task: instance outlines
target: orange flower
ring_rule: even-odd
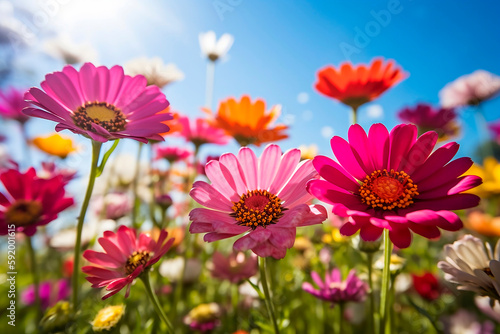
[[[166,113],[171,113],[173,117],[174,118],[166,121],[164,121],[161,123],[168,125],[170,129],[168,132],[159,134],[163,137],[176,133],[182,130],[182,126],[180,122],[179,123],[179,118],[180,116],[178,112],[171,111],[171,110],[170,106],[163,110],[163,111],[159,112],[159,114]]]
[[[341,64],[339,71],[332,66],[327,66],[318,72],[318,80],[315,85],[315,88],[324,95],[335,99],[355,109],[365,103],[372,101],[383,93],[388,89],[395,85],[405,78],[406,74],[399,68],[393,68],[394,62],[390,60],[383,64],[383,59],[375,59],[370,66],[360,65],[354,67],[348,62]]]
[[[281,106],[277,105],[272,107],[266,114],[266,105],[264,100],[258,99],[253,103],[248,95],[243,95],[240,101],[236,101],[233,97],[221,102],[217,114],[213,115],[211,110],[204,108],[202,109],[211,116],[210,123],[222,129],[229,135],[235,138],[241,146],[246,146],[252,144],[259,146],[263,143],[268,142],[275,142],[282,139],[288,138],[288,134],[282,133],[289,128],[282,124],[272,127],[273,123],[279,116],[281,112]]]
[[[63,159],[67,157],[71,153],[77,150],[73,144],[73,140],[69,137],[55,133],[50,135],[44,136],[35,137],[32,141],[33,145],[42,151],[50,155],[56,156]]]
[[[465,224],[467,228],[485,236],[493,236],[500,237],[500,217],[493,217],[487,214],[477,211],[472,211],[467,217]]]

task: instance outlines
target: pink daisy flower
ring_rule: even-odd
[[[284,257],[287,249],[291,248],[295,242],[296,227],[318,224],[326,219],[327,213],[323,206],[305,204],[313,198],[307,192],[305,186],[308,180],[319,177],[310,160],[300,161],[300,150],[292,149],[283,154],[278,145],[268,145],[259,159],[250,148],[242,147],[237,156],[231,153],[223,154],[218,161],[213,160],[206,164],[206,173],[212,184],[201,181],[194,182],[190,195],[198,203],[207,207],[193,209],[190,213],[191,224],[190,233],[207,233],[203,240],[210,242],[243,234],[233,245],[234,251],[245,251],[250,249],[259,256],[280,259]]]
[[[156,156],[156,160],[165,159],[171,163],[183,160],[185,160],[192,155],[192,152],[188,150],[182,148],[176,147],[168,147],[156,146],[155,149]]]
[[[313,271],[311,274],[313,280],[320,289],[315,289],[312,284],[308,282],[304,282],[302,286],[303,290],[311,294],[317,298],[332,303],[332,306],[340,303],[351,302],[362,302],[368,293],[368,285],[357,277],[354,269],[351,270],[345,280],[343,282],[340,270],[336,268],[330,273],[326,272],[324,282],[320,277],[318,273]]]
[[[157,241],[151,239],[150,235],[142,232],[137,239],[137,230],[121,225],[116,233],[111,231],[105,231],[103,236],[97,240],[104,250],[104,252],[98,252],[91,250],[87,250],[83,253],[83,257],[95,265],[86,266],[82,267],[82,271],[88,275],[86,279],[91,283],[93,288],[99,288],[106,287],[107,294],[103,296],[103,300],[108,298],[115,294],[125,287],[127,287],[125,297],[128,297],[133,280],[149,270],[152,265],[159,261],[162,256],[168,251],[174,240],[173,238],[167,240],[168,233],[166,230],[162,230]]]
[[[341,234],[349,236],[359,231],[362,239],[366,241],[373,241],[379,238],[384,229],[388,229],[390,238],[397,247],[406,249],[411,243],[412,236],[411,231],[430,239],[439,238],[441,229],[455,231],[462,227],[462,222],[456,214],[449,211],[470,208],[479,204],[479,196],[461,193],[481,184],[482,180],[477,176],[461,176],[474,164],[470,158],[465,157],[449,162],[457,152],[460,145],[454,142],[444,145],[431,154],[439,135],[434,132],[428,132],[417,138],[417,128],[413,125],[398,125],[389,133],[383,124],[374,124],[367,135],[360,125],[351,126],[348,134],[349,142],[339,137],[332,137],[331,146],[338,163],[325,156],[317,156],[313,161],[314,167],[325,180],[313,180],[308,183],[308,191],[318,199],[333,205],[333,213],[350,219],[340,228]]]
[[[182,128],[180,135],[184,137],[186,141],[191,141],[197,148],[204,144],[209,143],[220,145],[224,145],[228,143],[231,137],[226,135],[224,131],[209,124],[207,120],[202,118],[198,118],[191,122],[188,117],[184,116],[179,118],[179,123],[181,124]]]
[[[49,179],[42,179],[37,176],[34,168],[30,168],[25,174],[21,173],[15,169],[11,169],[0,174],[0,179],[6,191],[5,193],[0,192],[0,235],[7,235],[10,225],[14,225],[17,232],[22,232],[28,236],[35,235],[38,226],[46,225],[57,218],[59,213],[74,204],[73,198],[65,197],[65,191],[64,187],[66,183],[60,176]]]
[[[146,143],[150,140],[163,141],[163,137],[158,134],[169,131],[168,125],[161,123],[172,118],[169,113],[159,113],[170,105],[164,95],[157,86],[147,86],[147,79],[141,75],[133,77],[124,74],[122,66],[115,66],[109,69],[103,66],[97,67],[90,63],[85,63],[78,72],[73,66],[67,66],[60,72],[55,72],[47,75],[41,85],[42,90],[37,88],[31,88],[25,96],[29,106],[24,109],[24,114],[57,122],[56,131],[67,129],[75,133],[84,135],[96,141],[102,142],[122,138],[130,138]]]
[[[409,107],[405,108],[398,113],[398,116],[402,121],[411,123],[417,126],[419,135],[432,130],[437,132],[441,140],[457,135],[459,128],[457,121],[457,116],[455,110],[452,108],[433,108],[430,104],[421,103],[411,108]]]
[[[17,89],[11,87],[9,90],[0,91],[0,116],[6,119],[10,119],[15,120],[22,124],[28,121],[30,117],[24,114],[22,110],[25,105],[24,98],[25,90]]]

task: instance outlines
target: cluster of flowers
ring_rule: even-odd
[[[479,205],[480,197],[471,191],[499,194],[498,163],[489,159],[482,170],[467,156],[453,160],[460,146],[454,142],[444,143],[436,149],[437,142],[446,141],[458,134],[457,109],[466,106],[476,106],[500,92],[500,79],[482,70],[460,78],[441,91],[442,107],[421,104],[403,109],[398,116],[409,124],[401,124],[389,131],[383,124],[374,124],[367,131],[355,123],[349,128],[347,140],[336,135],[330,142],[334,158],[318,155],[306,160],[298,148],[283,151],[275,142],[288,137],[286,124],[273,125],[281,113],[279,105],[267,110],[264,100],[244,96],[239,100],[232,98],[222,101],[216,111],[204,107],[205,117],[193,119],[172,110],[161,88],[181,77],[169,78],[171,71],[158,59],[141,59],[124,70],[121,66],[107,67],[86,63],[79,69],[68,65],[61,71],[48,74],[40,85],[25,92],[12,90],[1,93],[0,115],[24,126],[33,117],[54,121],[56,131],[69,130],[92,141],[93,155],[89,184],[78,223],[64,247],[75,245],[74,266],[68,271],[72,277],[72,313],[79,308],[78,273],[83,272],[93,288],[105,288],[104,300],[124,289],[127,298],[136,277],[143,281],[152,303],[168,331],[173,328],[149,282],[150,269],[172,248],[180,247],[184,230],[168,229],[170,207],[174,207],[174,218],[190,217],[189,233],[204,233],[204,241],[212,242],[235,237],[232,253],[226,256],[216,250],[212,252],[212,276],[238,285],[257,274],[259,260],[262,291],[250,281],[270,304],[266,270],[265,258],[283,259],[296,242],[297,228],[320,224],[328,218],[329,211],[340,221],[339,230],[342,237],[359,234],[361,249],[370,254],[379,249],[381,236],[385,234],[386,263],[382,266],[387,274],[398,272],[390,268],[397,260],[390,257],[392,244],[400,250],[410,247],[414,234],[433,240],[439,238],[442,231],[458,231],[463,227],[462,220],[453,210],[471,209]],[[24,172],[12,160],[3,159],[0,178],[5,190],[0,193],[0,234],[5,235],[12,227],[29,238],[75,203],[65,188],[75,173],[57,168],[55,164],[45,164],[43,173],[31,168]],[[315,87],[319,92],[352,108],[355,121],[358,108],[373,100],[405,78],[406,74],[391,61],[376,59],[369,66],[345,64],[337,68],[330,66],[320,70]],[[478,238],[469,235],[445,248],[446,259],[437,265],[446,273],[446,279],[493,301],[500,300],[500,252],[498,244],[494,252]],[[310,275],[317,287],[303,281],[303,290],[333,306],[362,301],[375,290],[352,269],[343,280],[341,267],[325,271],[324,280],[316,270]],[[126,139],[149,144],[157,160],[167,161],[168,170],[147,170],[138,163],[126,182],[119,174],[120,162],[104,166],[115,145],[99,162],[102,143]],[[96,177],[103,172],[109,181],[96,188],[95,216],[115,220],[131,217],[109,230],[99,232],[98,248],[81,251],[84,221]],[[218,327],[223,310],[217,304],[207,303],[192,309],[183,320],[193,329],[206,332]],[[76,150],[71,139],[52,134],[30,142],[46,153],[64,159]],[[43,308],[68,297],[68,280],[58,284],[57,299],[50,291],[56,284],[33,285],[26,294],[25,303],[32,304],[41,295]],[[199,36],[203,51],[212,64],[222,57],[232,45],[232,37],[225,35],[217,42],[214,33]],[[441,288],[434,274],[413,275],[416,290],[425,300],[436,300]],[[232,140],[242,146],[236,154],[226,153],[200,165],[199,150],[206,144],[224,145]],[[94,329],[108,329],[116,325],[125,310],[124,304],[101,309],[93,323]],[[148,203],[154,229],[141,232],[140,203]],[[476,231],[487,230],[497,237],[500,233],[494,218],[480,217]],[[181,137],[190,145],[188,149],[158,143],[174,136]],[[176,199],[175,192],[186,193],[200,206],[193,208]],[[188,258],[183,255],[179,282],[188,277]],[[259,158],[248,145],[259,146],[268,143]],[[144,197],[140,196],[139,173],[145,174]],[[278,326],[271,303],[268,309],[276,332]],[[191,249],[185,244],[184,254],[198,251],[196,242]],[[159,272],[168,277],[168,269],[161,265]],[[59,304],[43,317],[64,307]],[[182,162],[187,173],[175,169]],[[88,264],[80,268],[80,255]],[[495,231],[483,224],[496,225]]]

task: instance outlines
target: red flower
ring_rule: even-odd
[[[393,68],[394,62],[390,60],[383,64],[383,59],[375,59],[368,67],[364,65],[359,65],[354,67],[348,62],[342,64],[338,70],[332,66],[326,66],[317,73],[318,80],[315,84],[315,88],[322,94],[337,100],[353,108],[357,108],[363,104],[372,101],[383,93],[388,89],[395,85],[405,78],[406,74],[399,68]]]
[[[439,298],[441,294],[441,288],[438,280],[436,276],[430,272],[426,272],[422,275],[412,274],[413,283],[416,291],[421,297],[429,301],[435,300]]]

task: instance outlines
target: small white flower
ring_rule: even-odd
[[[445,272],[445,279],[451,282],[459,284],[458,289],[472,291],[483,296],[488,296],[493,299],[500,300],[500,246],[500,240],[497,244],[493,253],[489,244],[485,244],[479,239],[471,235],[466,235],[461,239],[456,241],[451,245],[446,245],[444,249],[446,260],[438,262],[438,267]]]
[[[43,46],[45,52],[51,56],[63,60],[67,64],[74,64],[88,62],[97,62],[97,52],[89,42],[76,43],[66,34],[62,34],[54,38],[46,41]]]
[[[128,62],[124,65],[125,73],[132,76],[138,75],[142,75],[146,77],[148,85],[155,85],[161,88],[175,81],[180,81],[184,79],[184,73],[178,69],[176,65],[172,63],[166,64],[159,57],[155,57],[150,59],[145,57],[139,57]]]
[[[226,33],[222,35],[217,42],[216,36],[214,31],[207,31],[209,32],[199,34],[199,41],[201,50],[203,55],[207,57],[212,61],[215,61],[225,56],[231,47],[234,41],[234,39],[232,35]]]

